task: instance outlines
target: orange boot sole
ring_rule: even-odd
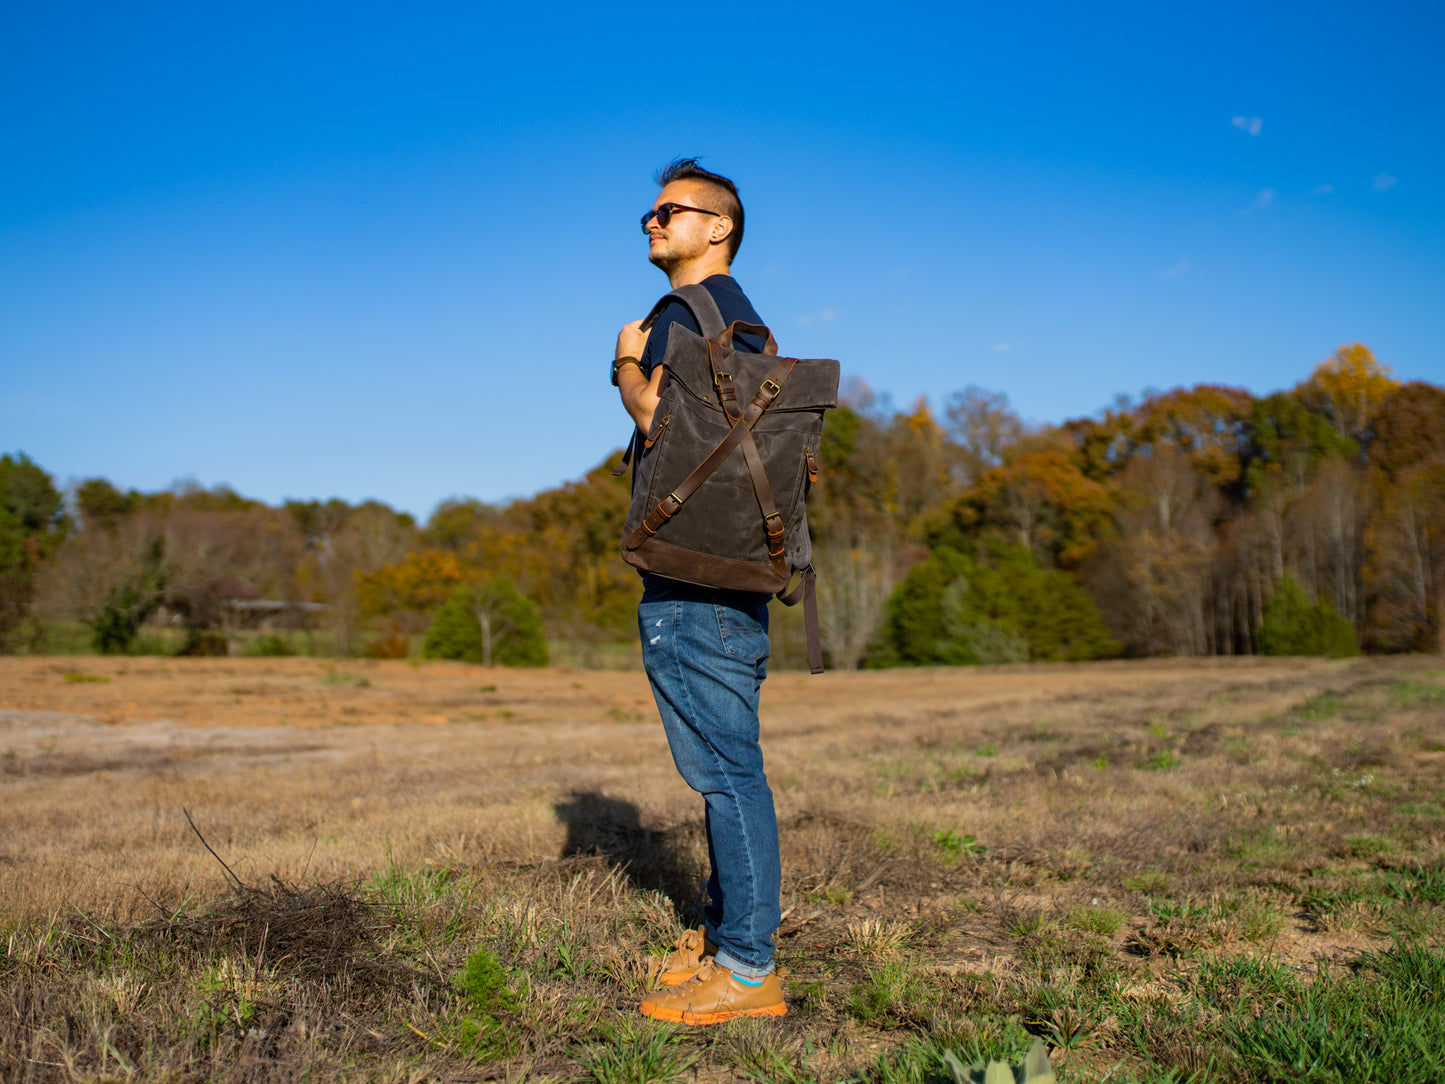
[[[736,1018],[777,1017],[786,1015],[788,1009],[785,1004],[752,1009],[734,1010],[712,1013],[697,1014],[681,1010],[674,1010],[645,1003],[640,1007],[643,1014],[658,1020],[695,1025],[708,1025],[722,1023]]]

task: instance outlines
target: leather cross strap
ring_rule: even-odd
[[[738,445],[751,434],[752,427],[776,398],[798,359],[781,357],[777,366],[760,387],[740,419],[730,428],[729,432],[690,474],[650,512],[624,543],[625,549],[635,549],[660,529],[716,470]]]
[[[768,554],[775,574],[786,579],[791,577],[791,569],[786,559],[785,534],[786,526],[776,507],[769,480],[751,430],[742,438],[741,447],[762,517],[764,529],[768,539]],[[731,373],[718,371],[714,351],[714,341],[707,342],[710,365],[722,409],[731,422],[736,426],[741,416],[736,408],[737,396]]]
[[[742,440],[741,447],[763,519],[764,528],[768,538],[769,558],[775,573],[786,578],[792,574],[786,558],[785,536],[785,524],[776,507],[768,478],[750,429]]]

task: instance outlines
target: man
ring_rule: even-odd
[[[787,1012],[781,986],[774,971],[772,938],[779,922],[781,872],[775,811],[759,743],[758,703],[768,657],[768,595],[701,587],[646,573],[639,614],[643,659],[676,766],[686,782],[703,796],[710,865],[704,927],[685,936],[657,970],[666,987],[646,996],[640,1011],[655,1018],[694,1024],[716,1023],[741,1016],[776,1016]],[[725,322],[763,323],[729,271],[743,234],[743,209],[733,181],[699,167],[696,159],[677,159],[657,177],[661,190],[643,221],[651,262],[667,274],[672,288],[701,282],[716,302]],[[642,432],[648,432],[659,400],[668,333],[674,324],[700,330],[686,306],[674,301],[663,309],[648,333],[637,320],[624,326],[618,337],[613,370],[624,407]],[[755,350],[761,346],[739,335],[737,345]]]

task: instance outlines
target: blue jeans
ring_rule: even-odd
[[[760,751],[758,705],[769,651],[767,595],[707,588],[647,575],[639,611],[643,659],[677,768],[687,784],[703,796],[710,868],[704,916],[708,938],[718,946],[717,963],[741,975],[756,978],[773,971],[773,935],[779,923],[781,874],[776,814]]]

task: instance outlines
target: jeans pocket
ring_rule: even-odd
[[[756,616],[745,611],[720,605],[716,607],[721,640],[724,652],[731,657],[753,664],[767,658],[769,651],[769,637],[766,620],[760,620]]]

